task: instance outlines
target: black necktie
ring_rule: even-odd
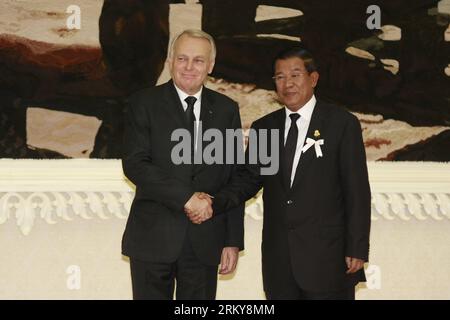
[[[288,116],[291,118],[291,124],[286,141],[285,146],[285,157],[284,157],[286,172],[285,172],[287,184],[290,189],[291,183],[291,176],[294,158],[297,144],[298,136],[298,128],[296,123],[300,116],[298,113],[293,113]]]
[[[192,146],[195,146],[194,140],[195,124],[194,105],[197,100],[198,99],[193,96],[187,96],[189,97],[185,98],[185,102],[187,103],[187,107],[185,111],[185,113],[189,130],[191,134],[191,138]]]

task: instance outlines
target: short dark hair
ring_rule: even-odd
[[[317,72],[318,70],[317,65],[312,55],[309,51],[304,48],[299,46],[294,46],[296,47],[292,47],[285,49],[279,53],[277,55],[274,60],[273,65],[273,71],[275,71],[275,66],[277,61],[279,60],[283,60],[295,57],[300,58],[304,63],[306,69],[309,74],[313,72]]]

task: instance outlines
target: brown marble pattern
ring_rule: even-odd
[[[30,148],[36,148],[54,151],[69,157],[76,158],[88,158],[93,150],[96,135],[102,122],[96,118],[76,114],[33,107],[27,109],[27,143]]]

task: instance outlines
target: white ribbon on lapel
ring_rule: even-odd
[[[307,137],[306,144],[303,146],[302,151],[304,154],[310,147],[314,145],[315,147],[316,157],[322,157],[323,155],[320,146],[324,144],[324,140],[323,139],[317,140],[312,139]]]

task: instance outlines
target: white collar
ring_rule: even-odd
[[[295,113],[299,114],[302,118],[308,121],[310,121],[313,113],[316,102],[316,99],[314,93],[311,98],[305,105],[295,112],[292,111],[285,107],[286,117],[289,117],[289,115]]]
[[[182,103],[186,103],[185,100],[188,96],[192,96],[195,97],[200,103],[201,98],[201,94],[203,89],[203,85],[198,92],[193,95],[189,95],[176,86],[175,82],[173,83],[178,94]]]

